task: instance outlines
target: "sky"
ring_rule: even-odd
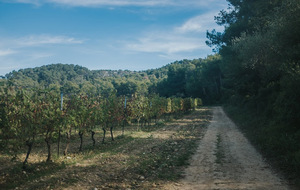
[[[120,69],[137,70],[155,69],[177,60],[204,58],[213,53],[211,48],[206,45],[206,31],[216,30],[223,31],[223,27],[217,25],[214,20],[219,11],[227,8],[228,3],[224,0],[0,0],[0,75],[4,75],[14,70],[38,67],[44,65],[59,63],[79,65],[92,70],[107,69],[116,70]]]

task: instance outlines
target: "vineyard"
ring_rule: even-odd
[[[0,74],[0,189],[136,189],[166,189],[162,183],[179,182],[182,170],[187,166],[192,154],[197,155],[195,161],[210,158],[207,162],[199,162],[194,173],[190,171],[196,190],[202,184],[204,189],[282,189],[275,177],[269,180],[270,187],[262,188],[253,185],[264,185],[268,181],[256,173],[267,169],[261,161],[265,161],[300,190],[300,6],[300,0],[276,0],[262,1],[240,0],[226,0],[222,3],[215,0],[211,2],[189,1],[179,4],[176,0],[146,2],[142,1],[57,1],[25,0],[1,1],[1,15]],[[260,155],[242,146],[238,128],[262,155],[262,159],[251,159]],[[212,48],[213,55],[205,55],[204,43]],[[180,59],[160,67],[161,63],[175,58]],[[169,189],[184,189],[173,183]],[[218,25],[214,28],[208,17]],[[201,152],[194,148],[200,143]],[[220,7],[225,2],[229,7]],[[184,59],[189,57],[197,58],[192,60]],[[218,105],[222,107],[201,107]],[[213,11],[209,6],[220,10]],[[245,147],[252,149],[246,142]],[[231,124],[230,119],[238,125]],[[235,139],[231,134],[237,134]]]
[[[32,150],[37,142],[45,142],[47,154],[46,162],[51,162],[53,159],[53,150],[52,146],[57,146],[57,158],[62,154],[67,157],[71,137],[77,136],[80,140],[78,146],[78,154],[84,150],[84,142],[89,140],[84,138],[89,134],[93,147],[96,143],[95,134],[101,130],[104,132],[101,140],[104,145],[105,141],[106,133],[110,133],[111,141],[115,141],[114,134],[114,129],[120,128],[123,136],[127,126],[134,125],[138,131],[144,128],[150,128],[159,124],[162,119],[166,120],[172,115],[186,112],[193,109],[202,104],[201,99],[183,98],[166,98],[153,94],[146,96],[135,94],[128,97],[124,96],[118,96],[114,93],[107,94],[106,96],[99,95],[77,94],[62,94],[59,89],[41,89],[27,90],[8,87],[1,92],[0,105],[0,141],[1,151],[6,153],[12,157],[12,160],[17,159],[18,153],[22,152],[26,148],[27,153],[22,165],[24,170],[29,167],[28,159]],[[64,144],[62,147],[62,137],[64,137]]]

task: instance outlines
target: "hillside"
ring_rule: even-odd
[[[218,54],[204,59],[184,60],[174,62],[157,69],[151,69],[143,71],[115,70],[90,70],[84,67],[77,65],[57,64],[53,64],[40,67],[23,69],[9,73],[1,80],[9,85],[25,89],[36,88],[58,88],[65,93],[96,93],[105,94],[114,91],[119,95],[124,95],[129,96],[136,93],[141,94],[150,94],[155,93],[165,97],[177,96],[182,97],[197,97],[201,98],[208,103],[214,102],[220,98],[220,86],[221,76],[218,64],[220,60]]]

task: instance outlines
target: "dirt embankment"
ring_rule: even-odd
[[[195,189],[199,190],[220,189],[233,190],[244,189],[267,190],[284,190],[289,188],[286,182],[272,171],[269,165],[265,163],[262,157],[248,141],[235,125],[226,115],[221,107],[215,107],[213,110],[213,119],[207,130],[206,134],[201,141],[197,150],[191,161],[190,166],[185,171],[185,178],[179,183],[166,185],[166,189],[188,189],[190,190]]]

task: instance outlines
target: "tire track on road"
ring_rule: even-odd
[[[208,128],[206,133],[201,141],[197,150],[190,162],[190,166],[185,171],[185,178],[175,185],[170,185],[165,189],[196,190],[208,190],[212,189],[225,190],[238,190],[242,189],[265,190],[288,190],[289,188],[286,181],[285,181],[272,171],[269,165],[265,163],[262,157],[249,142],[239,130],[235,124],[228,118],[221,107],[213,107],[213,118]]]

